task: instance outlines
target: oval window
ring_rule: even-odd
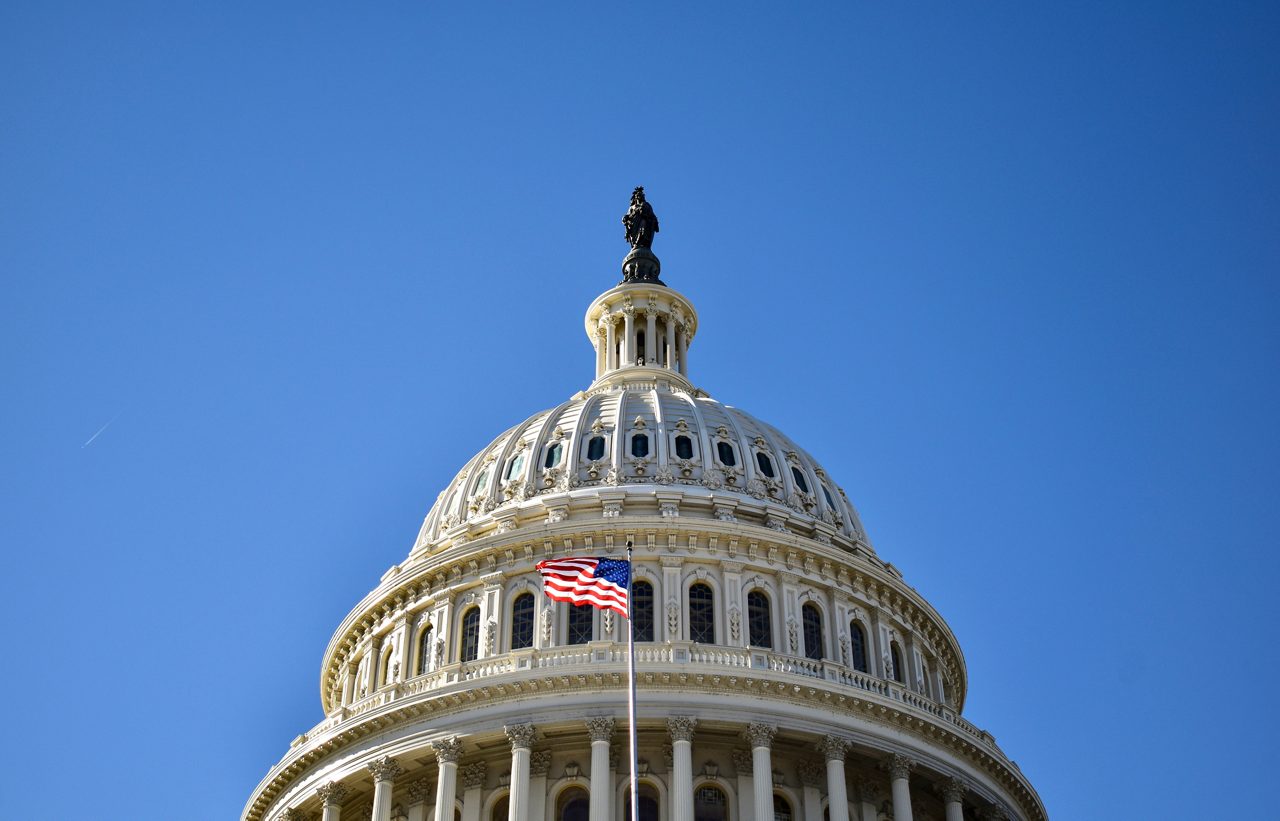
[[[605,449],[605,439],[601,436],[594,436],[589,440],[587,448],[587,459],[591,461],[597,461],[603,458]]]
[[[770,458],[763,452],[757,451],[756,456],[757,463],[760,470],[767,478],[775,478],[775,472]]]
[[[800,490],[805,493],[809,493],[809,488],[802,472],[797,467],[793,466],[791,469],[795,483]]]
[[[683,459],[691,459],[693,455],[692,441],[690,437],[684,435],[675,437],[675,449],[677,457]]]
[[[732,446],[726,442],[717,442],[717,454],[722,465],[733,467],[736,463],[736,455]]]

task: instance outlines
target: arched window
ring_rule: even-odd
[[[568,610],[567,627],[567,645],[577,645],[589,643],[593,639],[594,607],[588,604],[574,605],[565,603]]]
[[[574,787],[563,791],[557,799],[555,821],[589,821],[589,796],[585,789]]]
[[[658,791],[650,784],[642,782],[639,787],[638,798],[639,817],[640,821],[659,821],[660,817],[659,802],[660,797]],[[624,791],[625,801],[624,818],[629,821],[631,817],[630,793],[629,787]]]
[[[480,622],[480,611],[478,607],[472,607],[464,615],[461,622],[462,626],[460,648],[460,661],[465,662],[475,661],[478,657]]]
[[[677,458],[684,459],[691,459],[693,455],[692,441],[690,437],[681,435],[675,437],[675,450]]]
[[[644,331],[639,331],[637,334],[637,358],[638,362],[643,363],[646,359],[646,336]]]
[[[603,458],[605,450],[605,439],[601,436],[593,436],[588,440],[587,449],[587,459],[590,461],[597,461]]]
[[[527,592],[517,596],[513,602],[511,624],[511,636],[510,645],[512,650],[528,648],[533,646],[535,607],[534,595]]]
[[[721,464],[732,467],[736,465],[736,455],[732,445],[723,441],[717,442],[717,454]]]
[[[775,478],[775,471],[771,460],[768,455],[761,451],[756,451],[756,457],[757,465],[764,476],[771,478]]]
[[[812,660],[822,660],[823,654],[822,615],[817,606],[811,603],[806,603],[802,608],[802,616],[805,657]]]
[[[773,803],[774,811],[773,815],[774,821],[793,821],[794,817],[792,808],[788,800],[782,796],[775,793],[773,799]]]
[[[379,671],[380,679],[380,685],[384,686],[392,683],[392,667],[395,655],[394,650],[394,646],[389,646],[384,653]]]
[[[501,798],[494,805],[490,814],[490,821],[508,821],[510,810],[510,800],[509,795]]]
[[[689,636],[691,641],[711,644],[715,643],[714,614],[714,594],[711,588],[705,584],[700,583],[692,585],[689,589]]]
[[[428,672],[433,650],[433,625],[427,624],[422,630],[419,635],[417,665],[417,673],[421,675]]]
[[[509,480],[515,478],[522,472],[524,463],[524,453],[522,452],[515,455],[508,464],[507,470],[504,477]]]
[[[752,647],[772,648],[772,633],[770,603],[766,594],[758,590],[749,592],[747,599],[748,613],[749,643]]]
[[[724,792],[716,786],[707,784],[695,788],[694,801],[694,821],[729,821],[728,803]]]
[[[801,492],[808,493],[809,491],[809,487],[802,471],[797,466],[792,466],[791,470],[794,482]]]
[[[555,442],[547,448],[543,466],[547,469],[555,468],[561,462],[563,451],[563,446],[561,442]]]
[[[631,609],[634,632],[634,640],[638,642],[651,642],[655,640],[654,605],[654,598],[653,587],[648,581],[636,580],[632,582],[631,593]]]
[[[645,434],[635,434],[631,440],[631,452],[633,457],[640,458],[648,457],[649,451],[649,437]]]
[[[851,650],[851,660],[853,668],[864,673],[868,671],[865,633],[858,621],[851,621],[849,631]]]
[[[905,670],[903,666],[901,652],[897,642],[892,642],[890,647],[892,668],[891,675],[894,680],[900,683],[905,683]]]

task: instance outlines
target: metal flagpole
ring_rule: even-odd
[[[638,808],[638,757],[636,703],[636,681],[633,610],[631,590],[633,581],[632,542],[627,541],[628,578],[628,653],[629,689],[628,716],[630,740],[631,792],[630,802],[631,812],[630,817],[631,821],[639,821]]]

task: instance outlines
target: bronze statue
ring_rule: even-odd
[[[625,237],[632,247],[650,249],[654,236],[659,230],[658,220],[651,206],[646,200],[643,187],[636,187],[633,192],[629,209],[622,219],[625,229]]]

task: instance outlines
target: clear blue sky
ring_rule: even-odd
[[[11,1],[0,6],[0,431],[0,604],[8,639],[0,685],[8,744],[0,818],[230,819],[292,738],[318,721],[320,654],[341,617],[408,548],[439,488],[498,431],[586,386],[594,363],[580,320],[591,297],[615,283],[625,246],[618,221],[633,185],[645,184],[660,216],[664,278],[695,300],[703,324],[690,358],[695,383],[784,429],[825,464],[857,504],[876,546],[948,619],[965,648],[972,685],[966,715],[993,733],[1039,789],[1053,820],[1274,817],[1278,493],[1280,466],[1280,7],[1273,3],[1077,3],[607,4],[56,3]]]

